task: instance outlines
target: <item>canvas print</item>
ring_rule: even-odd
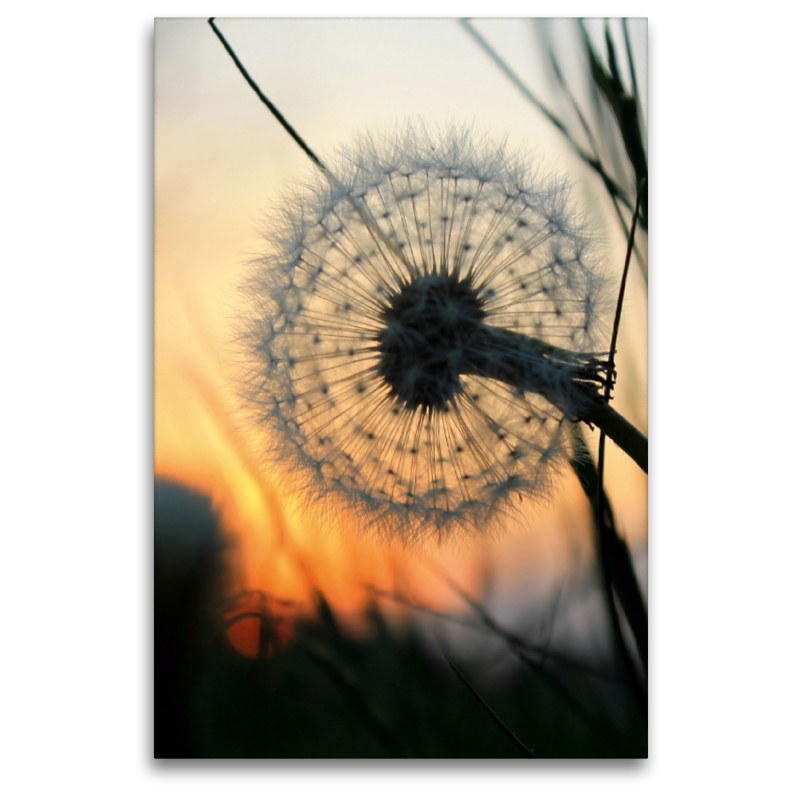
[[[647,300],[648,272],[647,21],[638,19],[158,19],[155,24],[154,573],[154,755],[158,758],[476,759],[647,758],[648,715],[647,512]]]

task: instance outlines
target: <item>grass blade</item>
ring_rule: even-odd
[[[497,715],[475,689],[459,671],[449,659],[445,656],[445,660],[459,679],[469,690],[489,715],[498,727],[506,736],[509,740],[520,752],[525,758],[535,758],[533,752],[522,743]]]
[[[601,178],[609,194],[614,198],[618,198],[630,211],[634,205],[619,185],[607,172],[601,162],[583,149],[575,140],[564,123],[548,110],[512,70],[492,47],[475,29],[467,19],[461,19],[461,24],[470,34],[484,51],[527,99],[558,129],[585,163],[591,167]],[[642,227],[647,227],[645,222]]]

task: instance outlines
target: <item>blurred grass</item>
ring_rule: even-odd
[[[155,708],[155,756],[161,758],[512,758],[522,756],[446,664],[445,648],[453,659],[452,646],[431,638],[431,629],[413,615],[405,626],[390,622],[376,601],[365,611],[366,629],[362,636],[345,632],[324,596],[318,592],[314,608],[293,618],[291,636],[280,636],[281,616],[291,608],[265,596],[247,615],[221,612],[238,598],[227,597],[223,578],[225,542],[208,499],[177,484],[156,483]],[[610,666],[552,654],[501,627],[479,602],[470,598],[467,624],[504,643],[512,656],[501,671],[484,671],[460,657],[459,671],[507,726],[541,758],[578,757],[641,757],[646,755],[646,726],[624,684],[608,676]],[[257,651],[252,658],[236,651],[227,633],[245,617],[257,620]],[[203,531],[199,548],[194,534]]]

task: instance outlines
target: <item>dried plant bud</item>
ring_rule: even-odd
[[[554,477],[567,462],[570,421],[581,417],[601,381],[604,364],[595,357],[604,283],[591,258],[590,238],[570,206],[564,181],[543,179],[528,163],[496,142],[473,143],[466,129],[435,132],[417,124],[379,146],[369,137],[342,151],[327,173],[285,200],[280,221],[269,223],[263,234],[270,252],[255,263],[247,289],[252,304],[244,328],[247,366],[246,392],[258,424],[272,429],[268,440],[281,448],[271,454],[309,478],[300,484],[308,495],[357,508],[371,528],[411,543],[460,531],[488,531],[497,514],[524,495],[546,497]]]

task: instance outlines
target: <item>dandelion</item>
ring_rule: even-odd
[[[281,460],[298,468],[303,492],[354,507],[372,528],[412,542],[462,531],[484,531],[523,497],[546,497],[555,478],[568,461],[571,423],[597,417],[607,364],[598,353],[604,313],[604,281],[596,266],[585,225],[570,207],[566,183],[539,176],[524,159],[489,139],[476,144],[463,128],[439,132],[411,125],[383,144],[367,136],[339,152],[338,162],[284,201],[281,216],[263,231],[270,251],[255,263],[247,288],[252,308],[244,326],[247,395],[258,424],[271,427]]]

